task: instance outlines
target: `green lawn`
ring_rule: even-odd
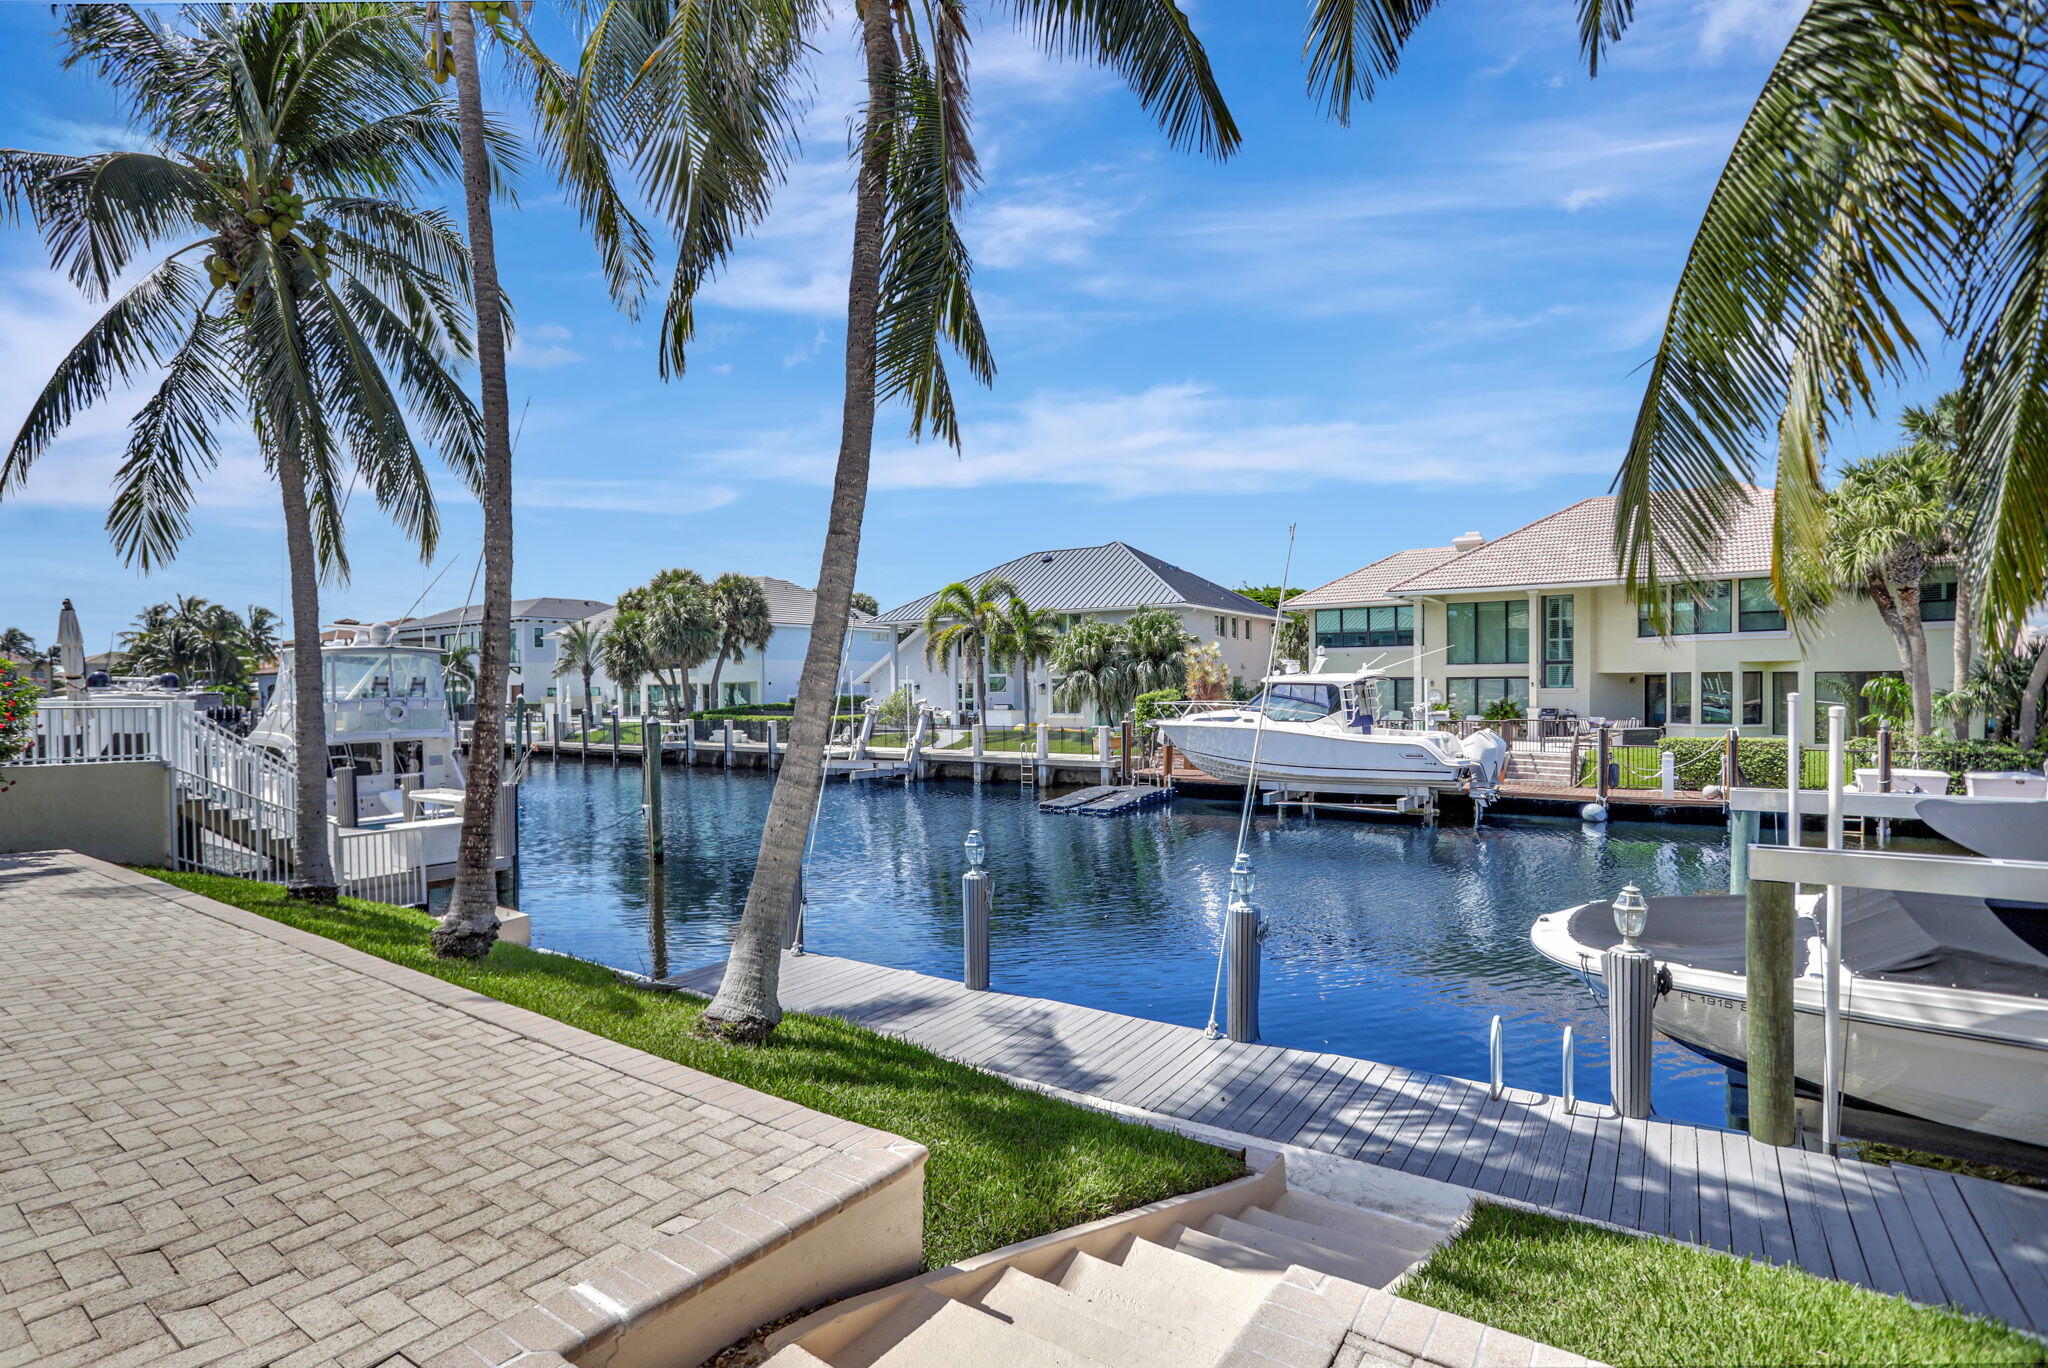
[[[1079,739],[1053,737],[1048,740],[1048,753],[1053,754],[1095,755],[1097,749],[1093,742]],[[1000,749],[1007,753],[1035,754],[1035,740],[992,736],[987,740],[987,749],[992,752]],[[970,751],[972,747],[971,737],[963,737],[940,748],[949,751]]]
[[[1013,1086],[900,1041],[830,1018],[790,1015],[765,1047],[730,1047],[691,1033],[702,1003],[688,997],[631,987],[603,966],[501,943],[480,963],[436,960],[426,946],[431,919],[421,912],[353,899],[328,908],[289,900],[276,885],[152,869],[143,872],[209,897],[332,939],[617,1041],[820,1111],[903,1135],[927,1146],[925,1250],[932,1266],[1235,1178],[1245,1171],[1238,1157],[1170,1133],[1123,1121]]]
[[[1438,1250],[1399,1295],[1611,1364],[1627,1365],[2048,1365],[2048,1346],[1996,1323],[1958,1312],[1920,1308],[1895,1297],[1781,1267],[1481,1202],[1467,1230]]]

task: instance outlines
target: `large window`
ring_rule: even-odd
[[[1688,673],[1674,673],[1669,676],[1669,722],[1676,725],[1690,725],[1692,718],[1692,674]]]
[[[1727,634],[1733,626],[1733,596],[1730,581],[1714,581],[1695,593],[1682,594],[1675,590],[1664,590],[1664,600],[1670,635]],[[1659,634],[1650,603],[1638,605],[1638,637],[1651,637]]]
[[[1956,617],[1957,574],[1954,570],[1938,570],[1930,574],[1919,588],[1921,618],[1927,622],[1953,622]]]
[[[1764,722],[1764,712],[1765,700],[1763,690],[1764,677],[1762,671],[1744,671],[1742,675],[1741,714],[1743,726],[1762,726]]]
[[[1739,614],[1739,627],[1743,632],[1784,630],[1787,626],[1783,609],[1776,603],[1769,578],[1749,578],[1738,582]]]
[[[1699,679],[1699,722],[1703,725],[1731,725],[1733,721],[1733,673],[1725,671],[1701,672]]]
[[[1816,743],[1824,744],[1827,736],[1827,719],[1829,706],[1840,704],[1847,708],[1848,734],[1875,733],[1877,723],[1870,715],[1869,704],[1862,692],[1864,685],[1872,679],[1882,676],[1899,677],[1898,671],[1860,672],[1817,672],[1813,676],[1814,709],[1813,736]]]
[[[1371,706],[1377,716],[1384,717],[1391,714],[1408,715],[1412,713],[1415,698],[1414,691],[1415,679],[1411,676],[1385,677],[1372,682],[1370,696]]]
[[[1543,688],[1571,688],[1574,683],[1574,665],[1575,631],[1574,618],[1575,598],[1570,595],[1547,596],[1542,600],[1544,629]]]
[[[1447,663],[1454,665],[1524,663],[1528,660],[1529,606],[1526,599],[1472,603],[1451,603],[1446,606],[1448,635]]]
[[[1525,676],[1490,678],[1454,678],[1447,682],[1447,707],[1454,717],[1464,717],[1484,713],[1488,707],[1504,698],[1512,698],[1527,712],[1529,704],[1529,681]]]
[[[1413,645],[1414,609],[1412,605],[1384,606],[1317,610],[1315,617],[1316,645],[1328,649],[1405,646]]]

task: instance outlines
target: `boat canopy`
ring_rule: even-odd
[[[1283,684],[1319,684],[1341,686],[1389,677],[1384,671],[1373,669],[1360,669],[1350,671],[1281,673],[1268,676],[1261,682],[1268,685]]]
[[[2004,905],[1958,896],[1843,889],[1843,964],[1859,977],[2039,998],[2048,996],[2048,958],[2034,943],[2040,936],[2017,934],[2017,928],[2038,926],[2042,910],[2025,905]],[[1653,957],[1701,969],[1738,975],[1745,972],[1744,922],[1745,900],[1740,894],[1649,898],[1648,925],[1639,942]],[[1610,904],[1596,901],[1573,910],[1569,923],[1570,937],[1584,947],[1611,944],[1616,938]],[[1801,917],[1795,973],[1806,974],[1816,928],[1810,918]]]

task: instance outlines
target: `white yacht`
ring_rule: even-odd
[[[1490,729],[1462,738],[1451,732],[1384,725],[1392,711],[1394,679],[1377,670],[1346,672],[1282,673],[1265,678],[1260,695],[1245,703],[1193,703],[1157,724],[1162,735],[1202,771],[1221,780],[1241,781],[1249,776],[1256,735],[1261,787],[1280,792],[1393,796],[1410,805],[1426,805],[1440,792],[1463,791],[1483,803],[1496,793],[1509,748],[1504,739]]]
[[[1846,1043],[1843,1094],[1849,1102],[2037,1146],[2048,1143],[2048,909],[1965,897],[1843,889],[1842,1010]],[[1650,898],[1648,926],[1640,941],[1670,976],[1654,1007],[1654,1025],[1662,1034],[1723,1065],[1741,1069],[1746,1058],[1745,900],[1740,894]],[[1803,1088],[1818,1091],[1823,1067],[1824,948],[1818,892],[1799,898],[1794,989],[1795,1074]],[[1600,989],[1601,953],[1616,940],[1609,905],[1591,903],[1542,916],[1531,929],[1535,949]]]

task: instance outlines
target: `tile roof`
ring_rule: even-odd
[[[1615,583],[1620,579],[1614,544],[1614,495],[1586,499],[1388,586],[1388,591],[1404,595],[1546,585]],[[1688,568],[1701,579],[1761,576],[1770,573],[1773,490],[1751,488],[1717,554],[1708,565]]]
[[[530,618],[578,620],[611,606],[603,601],[554,597],[540,597],[512,601],[511,614],[514,619]],[[405,631],[480,624],[482,617],[482,604],[469,605],[418,618],[404,619],[396,625],[398,630]]]
[[[1290,610],[1335,606],[1350,606],[1387,601],[1390,586],[1410,577],[1435,568],[1458,554],[1456,547],[1445,546],[1418,548],[1396,552],[1326,584],[1290,597],[1287,605]]]
[[[1179,603],[1246,615],[1264,615],[1271,609],[1214,582],[1118,541],[1106,545],[1035,552],[973,575],[962,582],[972,587],[995,575],[1009,580],[1019,596],[1035,609],[1065,612],[1130,609]],[[877,623],[900,626],[920,626],[930,603],[937,597],[936,591],[877,616]]]
[[[785,579],[769,576],[754,576],[768,598],[771,623],[777,626],[809,627],[814,620],[816,608],[816,592]],[[583,624],[599,632],[607,628],[616,615],[616,608],[604,604],[600,610],[580,620]],[[856,626],[869,622],[871,616],[855,608],[849,615],[849,623]]]

